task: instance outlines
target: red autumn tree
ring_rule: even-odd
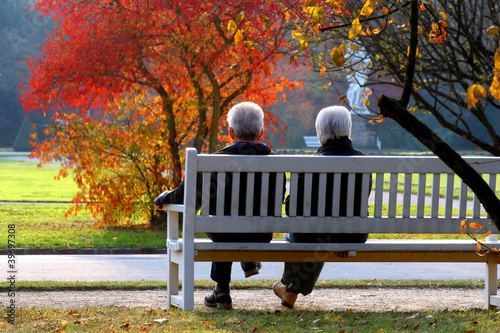
[[[50,15],[55,23],[54,32],[49,32],[39,57],[27,61],[31,76],[23,81],[22,101],[26,111],[40,113],[52,117],[54,124],[45,130],[47,137],[33,152],[44,163],[58,159],[64,161],[60,176],[66,176],[71,168],[80,190],[74,199],[75,206],[69,212],[77,212],[83,204],[105,223],[118,224],[137,216],[158,222],[152,201],[164,189],[178,184],[181,177],[183,148],[189,145],[201,150],[215,151],[221,134],[224,115],[233,103],[242,99],[251,100],[268,107],[276,100],[276,95],[295,85],[283,77],[272,75],[280,57],[279,50],[284,47],[280,8],[263,0],[241,1],[205,1],[199,0],[139,1],[71,0],[59,1],[39,0],[33,9],[41,15]],[[280,132],[280,121],[267,111],[267,122]]]

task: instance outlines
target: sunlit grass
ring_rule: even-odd
[[[392,311],[382,312],[363,312],[350,310],[342,311],[278,310],[274,311],[256,310],[242,310],[214,311],[210,309],[203,309],[195,311],[183,311],[162,309],[114,307],[89,307],[69,309],[41,308],[19,308],[15,325],[9,325],[5,318],[1,319],[0,329],[6,332],[100,332],[214,332],[336,332],[397,332],[406,330],[410,331],[455,332],[498,332],[498,316],[495,312],[482,310],[454,311],[420,311],[418,315],[411,312]]]

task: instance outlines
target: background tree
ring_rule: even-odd
[[[40,51],[37,47],[45,37],[45,30],[51,28],[50,18],[45,18],[35,17],[30,21],[30,16],[24,11],[29,5],[29,0],[0,0],[0,41],[0,147],[11,148],[20,129],[21,125],[26,117],[21,104],[18,98],[19,91],[18,87],[23,75],[27,75],[27,70],[26,66],[22,61],[28,56],[34,56],[38,55]],[[30,119],[37,124],[40,119]]]
[[[383,34],[389,25],[395,24],[399,27],[410,27],[399,39],[406,42],[407,48],[404,53],[392,54],[389,59],[380,54],[373,60],[386,63],[397,62],[400,67],[402,90],[400,97],[396,99],[381,95],[378,101],[381,116],[392,118],[444,161],[476,194],[496,226],[500,226],[499,200],[485,181],[447,144],[431,130],[408,112],[411,95],[419,86],[415,84],[416,73],[420,65],[421,44],[430,43],[443,44],[448,38],[448,7],[428,7],[434,2],[413,0],[404,2],[394,1],[380,1],[376,3],[368,0],[355,10],[344,7],[344,3],[331,1],[321,2],[315,0],[307,1],[302,9],[288,3],[289,8],[295,12],[298,17],[304,20],[292,34],[300,45],[301,50],[307,49],[309,40],[321,43],[321,39],[318,35],[320,31],[329,31],[336,32],[347,28],[347,37],[351,42],[333,48],[329,55],[334,65],[338,67],[344,66],[348,49],[355,51],[359,50],[358,42],[363,38],[370,38],[374,35]],[[489,67],[489,72],[484,74],[490,88],[490,99],[500,100],[500,49],[490,54],[485,60]],[[488,98],[486,89],[478,87],[476,82],[464,82],[469,109],[475,106],[480,98]],[[431,26],[420,26],[422,17],[430,17]],[[351,70],[366,70],[366,65],[360,68],[360,63],[351,65]],[[326,71],[328,62],[322,62],[320,73]],[[498,4],[492,3],[492,11],[498,10]],[[450,94],[446,90],[438,96]],[[443,73],[434,73],[438,76]]]
[[[499,22],[500,8],[497,1],[471,0],[460,1],[444,0],[437,0],[421,5],[419,16],[419,29],[430,31],[436,35],[433,42],[428,42],[429,35],[423,33],[419,35],[417,62],[414,74],[414,88],[411,92],[413,103],[417,108],[434,116],[441,126],[452,131],[493,155],[500,156],[500,143],[498,132],[500,102],[490,94],[470,108],[470,101],[467,97],[467,90],[474,84],[479,83],[486,86],[491,86],[494,76],[492,72],[493,57],[500,43]],[[410,26],[408,20],[410,13],[409,2],[398,3],[385,2],[388,13],[394,11],[394,23],[388,24],[379,16],[367,16],[363,22],[366,38],[360,38],[356,40],[365,49],[369,58],[374,60],[370,69],[373,74],[369,85],[376,93],[378,84],[384,83],[383,78],[390,77],[391,81],[384,80],[398,88],[403,88],[406,76],[405,56],[408,50]],[[351,10],[364,7],[363,1],[352,1],[348,3]],[[445,29],[441,32],[431,29],[441,23]],[[342,24],[350,24],[349,20],[343,17]],[[341,37],[348,40],[348,30]]]
[[[31,76],[25,80],[22,99],[25,110],[50,116],[57,123],[45,132],[52,138],[41,143],[32,154],[44,163],[57,159],[64,160],[60,176],[66,176],[72,168],[80,191],[74,199],[76,206],[68,213],[77,212],[83,204],[105,223],[117,224],[137,215],[158,223],[152,201],[163,189],[177,185],[181,177],[183,148],[189,145],[201,150],[214,151],[217,147],[217,136],[221,134],[223,118],[232,103],[240,99],[250,99],[266,107],[271,105],[286,88],[293,88],[294,84],[283,77],[272,75],[277,62],[281,59],[278,50],[284,46],[279,9],[263,0],[206,2],[198,0],[150,1],[146,2],[93,0],[89,1],[53,1],[39,0],[34,9],[42,15],[50,15],[57,25],[42,46],[42,56],[27,60]],[[269,111],[265,120],[279,131],[279,121]]]

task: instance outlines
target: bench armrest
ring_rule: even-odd
[[[165,211],[172,211],[183,212],[184,210],[184,205],[182,204],[163,204],[162,209]]]

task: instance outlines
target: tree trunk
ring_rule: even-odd
[[[475,194],[492,220],[495,226],[500,229],[500,201],[486,182],[459,154],[440,138],[426,125],[420,121],[410,113],[397,101],[397,100],[381,95],[378,101],[378,105],[383,116],[388,117],[394,120],[402,127],[416,138],[436,155],[462,179],[471,189]]]

